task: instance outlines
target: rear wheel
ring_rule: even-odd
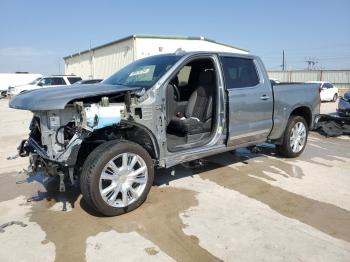
[[[123,214],[132,211],[141,205],[146,199],[150,189],[153,183],[154,173],[153,161],[147,151],[138,144],[128,141],[112,141],[103,144],[98,147],[89,155],[84,164],[81,176],[81,190],[84,198],[94,209],[107,216],[114,216]]]
[[[290,116],[286,129],[284,133],[283,142],[282,144],[277,146],[278,151],[281,155],[289,158],[293,158],[298,156],[304,151],[306,144],[308,136],[308,127],[307,123],[303,117],[299,116]]]

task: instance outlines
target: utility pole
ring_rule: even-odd
[[[282,56],[282,71],[285,71],[285,53],[283,49]]]

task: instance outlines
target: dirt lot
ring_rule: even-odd
[[[205,159],[203,168],[191,169],[185,166],[177,166],[173,177],[168,170],[158,171],[155,183],[145,204],[134,212],[116,218],[104,218],[90,210],[77,192],[71,189],[67,194],[47,193],[45,188],[53,185],[40,175],[28,178],[21,171],[26,165],[27,159],[6,160],[16,153],[16,147],[21,138],[25,138],[31,114],[27,112],[7,109],[8,100],[2,99],[0,106],[0,224],[12,221],[24,222],[25,227],[16,224],[7,227],[0,234],[0,261],[139,261],[143,260],[168,261],[219,261],[350,261],[350,141],[349,137],[325,138],[315,133],[310,134],[308,147],[300,158],[291,160],[276,157],[271,149],[263,148],[261,153],[255,154],[243,149],[234,154],[228,153]],[[322,103],[322,111],[331,112],[335,110],[335,103]],[[62,212],[63,200],[67,200],[68,212]]]

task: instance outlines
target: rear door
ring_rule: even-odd
[[[264,141],[270,132],[273,124],[273,97],[272,88],[269,82],[263,79],[268,79],[266,74],[263,76],[263,71],[258,68],[259,62],[252,58],[225,56],[221,56],[221,61],[223,69],[225,81],[225,86],[227,94],[228,112],[228,138],[227,142],[228,146],[238,145],[258,141]]]

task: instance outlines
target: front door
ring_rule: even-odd
[[[271,86],[269,82],[264,83],[264,77],[257,69],[257,62],[253,59],[237,57],[226,56],[221,58],[224,73],[227,96],[228,108],[228,138],[227,142],[228,146],[243,145],[243,144],[257,141],[259,142],[264,141],[270,132],[273,124],[272,116],[273,112],[273,95]]]

